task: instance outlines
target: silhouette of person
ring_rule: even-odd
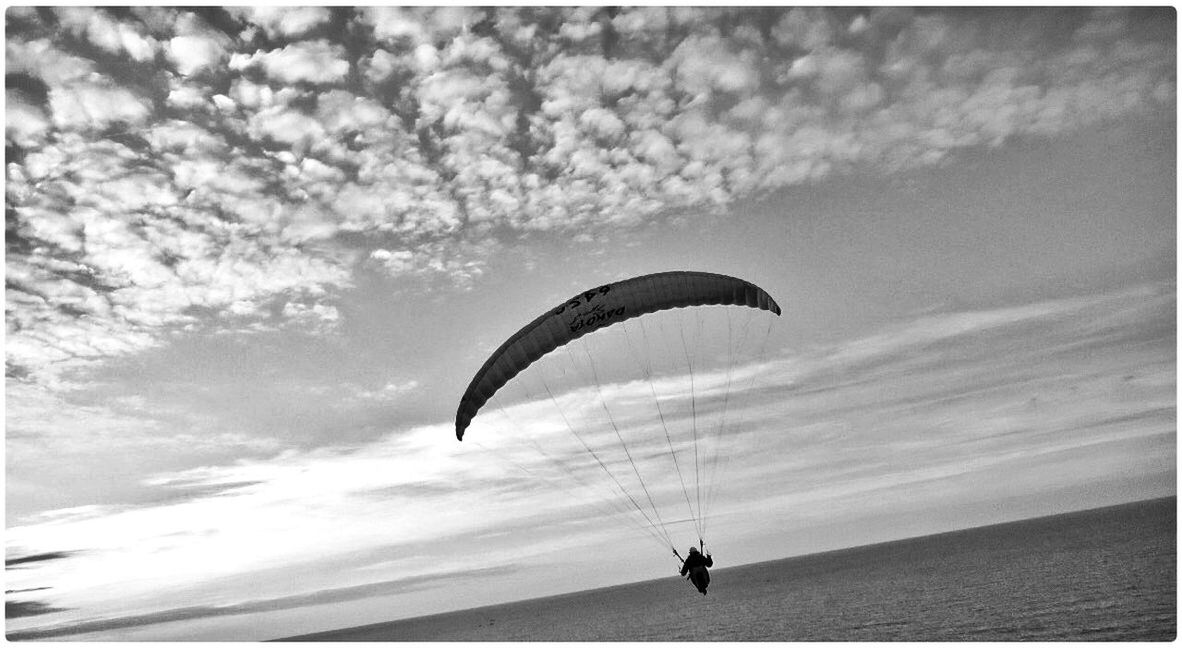
[[[691,546],[680,570],[680,576],[687,576],[700,593],[706,596],[710,578],[708,567],[713,567],[713,560],[709,553],[704,555],[695,547]]]

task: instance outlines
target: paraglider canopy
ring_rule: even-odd
[[[764,290],[744,280],[720,274],[691,271],[672,271],[641,276],[605,285],[577,294],[539,316],[508,339],[490,356],[471,381],[460,402],[456,417],[456,438],[462,441],[465,431],[480,408],[506,383],[540,357],[569,342],[596,330],[642,315],[668,309],[709,305],[738,305],[764,310],[780,315],[781,308]]]

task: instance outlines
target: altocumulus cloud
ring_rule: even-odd
[[[328,332],[340,319],[334,303],[359,268],[473,284],[498,246],[493,235],[634,226],[677,208],[716,209],[752,195],[854,169],[888,172],[938,163],[961,149],[999,145],[1016,136],[1050,136],[1175,103],[1174,46],[1167,34],[1155,39],[1142,12],[1104,9],[1060,11],[762,8],[406,8],[208,9],[63,7],[7,10],[8,375],[53,384],[75,368],[160,344],[178,330],[294,328]]]

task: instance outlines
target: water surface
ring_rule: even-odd
[[[688,583],[671,578],[303,636],[299,640],[366,641],[862,641],[1174,640],[1176,632],[1176,497],[1167,498],[717,570],[707,597],[699,596]]]

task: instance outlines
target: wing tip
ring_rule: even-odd
[[[462,407],[461,410],[457,415],[455,425],[455,432],[457,440],[458,441],[462,442],[464,434],[470,422],[470,417],[465,418]]]

